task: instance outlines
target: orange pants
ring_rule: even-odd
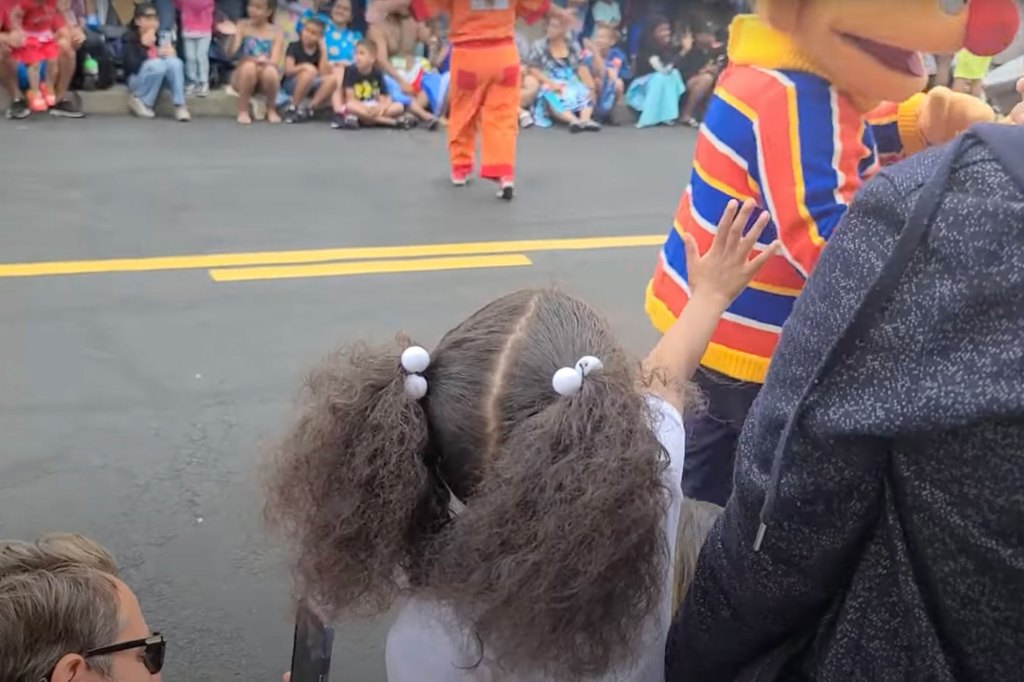
[[[514,178],[520,92],[520,68],[518,51],[513,41],[476,46],[454,46],[451,57],[451,85],[449,127],[449,156],[453,173],[469,174],[473,168],[477,130],[482,126],[481,178],[497,180]]]

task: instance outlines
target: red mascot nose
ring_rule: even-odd
[[[971,52],[980,56],[993,56],[1004,50],[1014,40],[1020,21],[1017,5],[1014,0],[972,0],[969,7],[965,46]]]

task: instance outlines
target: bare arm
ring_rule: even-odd
[[[228,54],[233,57],[240,50],[243,39],[247,32],[248,25],[246,20],[241,20],[235,24],[235,32],[231,35],[226,49]]]
[[[368,30],[368,37],[374,44],[376,48],[376,61],[378,68],[390,76],[405,90],[409,85],[394,67],[391,62],[387,40],[378,26],[370,26]]]
[[[690,234],[683,234],[690,288],[690,297],[677,320],[643,362],[644,375],[651,378],[652,384],[646,389],[683,411],[682,394],[678,386],[692,379],[722,314],[769,258],[778,253],[780,246],[777,241],[751,259],[750,255],[760,235],[771,217],[764,211],[745,236],[743,232],[756,205],[748,200],[741,209],[736,201],[730,201],[719,222],[712,246],[704,256],[700,255],[696,242]]]
[[[283,33],[278,32],[274,39],[269,60],[270,64],[276,66],[280,64],[284,47]]]
[[[596,84],[590,69],[585,65],[581,64],[577,71],[579,77],[581,81],[589,90],[594,91],[596,90]]]
[[[288,55],[285,59],[284,66],[284,75],[289,78],[298,74],[301,69],[296,65],[295,60],[292,56]]]

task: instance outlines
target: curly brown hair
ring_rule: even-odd
[[[652,429],[646,401],[636,389],[640,370],[614,339],[605,321],[591,307],[557,290],[523,290],[495,300],[448,333],[432,353],[426,398],[418,402],[406,396],[398,354],[409,342],[376,349],[361,345],[331,358],[311,375],[298,419],[275,453],[268,483],[267,519],[295,545],[294,572],[301,595],[321,605],[329,616],[383,613],[406,583],[418,594],[445,602],[477,633],[491,660],[508,670],[538,670],[565,679],[602,674],[633,659],[643,632],[642,623],[662,600],[669,561],[663,523],[669,496],[661,478],[668,461]],[[554,371],[591,354],[603,360],[604,370],[588,376],[579,394],[564,398],[551,389]],[[449,489],[467,505],[457,518],[449,514]]]

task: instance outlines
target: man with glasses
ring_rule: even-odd
[[[149,630],[136,596],[117,576],[116,567],[110,555],[96,543],[77,535],[48,535],[35,542],[0,541],[0,681],[9,682],[159,682],[166,644],[164,637]]]

